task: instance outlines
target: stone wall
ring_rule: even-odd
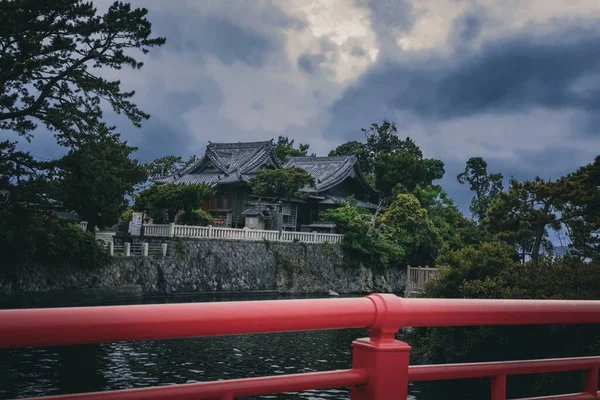
[[[144,293],[218,292],[273,291],[284,293],[325,293],[332,291],[340,293],[402,292],[405,284],[405,271],[397,270],[378,272],[348,258],[339,246],[327,244],[284,243],[260,241],[243,241],[208,239],[171,239],[163,238],[160,242],[169,242],[169,257],[115,257],[111,265],[101,270],[89,271],[79,269],[56,271],[39,268],[14,280],[0,277],[0,294],[72,289],[121,287],[127,285],[140,285]]]

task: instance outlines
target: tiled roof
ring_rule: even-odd
[[[319,201],[320,204],[341,205],[347,198],[339,196],[327,195],[324,200]],[[358,206],[370,209],[377,209],[377,205],[369,202],[354,198],[353,200]]]
[[[209,143],[204,156],[195,164],[185,170],[175,174],[154,179],[155,183],[206,183],[211,185],[240,182],[246,182],[252,178],[261,166],[268,164],[278,168],[282,168],[273,150],[274,146],[273,141],[261,141],[263,142]]]
[[[295,167],[301,168],[314,177],[315,181],[315,187],[309,187],[302,189],[307,192],[321,192],[329,189],[339,184],[349,177],[356,177],[370,193],[375,193],[375,191],[365,179],[359,167],[358,160],[355,156],[342,156],[338,157],[291,157],[284,166],[284,168]]]

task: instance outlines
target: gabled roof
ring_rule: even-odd
[[[272,141],[260,141],[262,142],[214,143],[209,143],[203,157],[195,164],[184,170],[174,174],[153,179],[154,183],[205,183],[213,185],[248,181],[258,172],[259,168],[265,165],[272,166],[278,169],[282,167],[274,152],[274,145]]]
[[[311,193],[316,193],[325,191],[341,183],[348,178],[356,178],[363,187],[370,193],[375,194],[375,190],[366,180],[359,166],[357,156],[342,156],[338,157],[293,157],[288,160],[283,168],[295,167],[300,168],[312,175],[315,180],[315,187],[304,187],[303,191]]]

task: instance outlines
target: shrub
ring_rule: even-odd
[[[524,264],[517,262],[513,247],[498,243],[484,243],[478,249],[468,248],[450,253],[438,263],[448,265],[438,280],[428,284],[422,297],[520,299],[598,299],[600,295],[600,265],[569,257],[555,260],[545,258]],[[416,363],[452,363],[486,361],[496,361],[583,356],[600,353],[600,330],[597,325],[575,326],[559,326],[438,328],[417,328],[409,335],[408,340],[413,347],[412,357]],[[576,374],[554,375],[544,376],[537,375],[511,378],[512,382],[508,387],[509,398],[539,396],[580,391],[581,377]],[[464,398],[481,398],[489,395],[489,380],[474,382],[455,381],[435,383],[449,393],[472,393],[473,397],[460,396]]]
[[[7,210],[0,211],[0,259],[2,260],[0,272],[7,274],[16,274],[20,271],[31,268],[46,267],[56,269],[67,268],[71,267],[89,269],[100,268],[108,264],[110,260],[110,256],[105,248],[96,241],[94,234],[82,230],[76,225],[53,215],[25,210]]]
[[[204,226],[213,225],[214,221],[213,217],[201,209],[198,209],[193,211],[185,212],[180,216],[179,223],[186,225]]]

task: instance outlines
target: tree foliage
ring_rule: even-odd
[[[600,295],[600,265],[596,263],[587,263],[576,257],[554,259],[542,257],[536,262],[520,263],[513,247],[505,243],[483,243],[478,249],[469,247],[449,253],[439,259],[438,264],[446,265],[441,277],[429,284],[422,296],[441,298],[529,299],[597,299]],[[577,326],[559,326],[439,328],[417,328],[406,338],[413,347],[412,357],[416,363],[453,363],[533,359],[586,356],[600,352],[600,331],[597,325]],[[556,376],[526,376],[513,380],[508,387],[508,397],[513,398],[540,396],[566,392],[577,392],[581,383],[579,375]],[[489,394],[489,380],[464,383],[459,381],[438,384],[448,393],[461,393],[464,398],[483,398]]]
[[[523,259],[528,256],[536,260],[541,253],[552,251],[549,234],[553,233],[559,238],[564,231],[568,240],[568,246],[572,252],[586,257],[597,258],[599,254],[600,214],[598,210],[600,190],[600,156],[595,161],[555,181],[547,181],[538,177],[532,180],[520,182],[512,179],[509,190],[500,194],[490,207],[486,223],[488,230],[499,238],[519,248]]]
[[[99,245],[93,234],[81,230],[78,226],[58,217],[53,213],[27,210],[17,205],[0,207],[0,260],[0,273],[17,278],[26,271],[45,269],[58,270],[71,268],[92,269],[100,268],[108,264],[110,257],[106,249]]]
[[[58,176],[56,181],[54,198],[60,202],[65,209],[74,211],[84,220],[88,222],[87,230],[94,233],[94,228],[111,226],[117,223],[120,216],[128,205],[125,195],[132,195],[135,185],[146,180],[147,176],[146,171],[131,155],[136,149],[110,136],[83,142],[54,164],[58,167]]]
[[[197,210],[188,211],[184,212],[179,219],[179,223],[183,225],[203,226],[214,225],[214,220],[212,216],[205,211],[201,209],[195,209]]]
[[[149,177],[157,177],[166,175],[170,175],[183,170],[193,165],[198,162],[198,156],[192,155],[189,159],[185,160],[180,156],[169,155],[167,156],[160,157],[144,165],[148,173]]]
[[[124,67],[139,69],[144,65],[132,56],[132,50],[138,50],[145,54],[151,48],[165,43],[165,38],[151,38],[151,23],[146,19],[147,9],[133,9],[129,3],[114,2],[105,14],[98,14],[93,3],[80,0],[60,0],[52,1],[20,0],[0,2],[0,50],[0,129],[15,131],[29,138],[39,122],[55,133],[62,144],[71,145],[104,129],[112,131],[115,127],[107,127],[102,121],[103,115],[102,104],[109,104],[116,113],[126,115],[136,127],[149,116],[130,101],[135,92],[122,90],[120,81],[107,79],[99,71],[109,69],[119,70]]]
[[[503,190],[503,182],[502,184],[503,175],[499,173],[488,173],[487,168],[487,163],[482,157],[472,157],[466,163],[465,170],[456,177],[460,184],[468,184],[471,191],[473,191],[475,194],[471,201],[470,210],[474,218],[480,221],[484,220],[487,212],[492,202]]]
[[[166,210],[168,215],[168,222],[174,222],[175,217],[180,210],[186,213],[192,213],[196,210],[200,209],[205,202],[214,196],[214,190],[207,184],[166,184],[164,185],[154,185],[136,196],[134,206],[134,210],[145,212],[152,216],[155,219],[162,220],[161,210]]]
[[[396,231],[383,224],[372,225],[372,214],[367,210],[358,206],[351,200],[340,207],[327,210],[324,215],[325,220],[335,223],[339,231],[344,234],[342,244],[347,250],[373,268],[378,268],[385,269],[399,264],[405,256],[404,249],[398,245],[395,237]]]
[[[301,168],[293,167],[274,170],[264,169],[260,171],[250,182],[253,193],[259,196],[266,197],[270,196],[278,198],[283,198],[296,197],[301,198],[306,196],[299,190],[307,186],[314,186],[315,182],[313,177]]]
[[[429,217],[427,210],[423,208],[417,198],[411,194],[399,194],[390,204],[379,219],[379,223],[393,229],[394,233],[394,241],[403,249],[404,255],[403,261],[408,264],[417,265],[430,264],[434,259],[442,245],[442,241],[439,232]]]
[[[394,194],[407,192],[412,194],[418,185],[422,187],[432,184],[434,180],[441,179],[445,173],[443,161],[436,159],[425,159],[421,150],[411,138],[401,139],[398,135],[395,123],[384,120],[381,124],[373,123],[367,128],[361,129],[365,137],[365,142],[351,141],[343,144],[331,151],[328,155],[354,155],[358,158],[359,164],[368,181],[374,185],[384,198],[391,200]]]
[[[282,163],[286,162],[290,157],[298,157],[307,156],[310,146],[307,144],[299,144],[298,148],[294,148],[294,139],[290,139],[286,136],[279,136],[274,149],[275,153],[280,161]],[[315,156],[314,152],[311,156]]]
[[[356,156],[358,160],[361,169],[363,173],[367,174],[371,173],[372,168],[370,160],[366,150],[366,144],[359,141],[349,141],[338,146],[334,149],[330,151],[328,155],[329,157],[346,156]]]
[[[461,249],[466,246],[474,246],[483,241],[485,237],[485,231],[476,225],[472,220],[465,217],[441,186],[437,185],[431,185],[423,188],[419,187],[416,189],[415,194],[421,205],[427,212],[429,218],[439,233],[442,244],[439,251],[442,254],[449,251]]]

